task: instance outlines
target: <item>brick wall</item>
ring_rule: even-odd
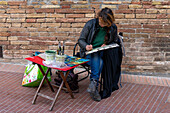
[[[0,62],[4,62],[25,63],[24,57],[36,51],[40,51],[43,52],[48,49],[53,50],[57,49],[58,42],[56,39],[61,41],[66,40],[66,54],[72,55],[73,46],[77,41],[81,32],[82,28],[86,22],[94,17],[94,11],[92,7],[96,8],[97,13],[101,8],[108,7],[112,9],[115,14],[116,22],[118,27],[118,31],[124,33],[124,39],[126,52],[126,56],[123,60],[122,69],[123,73],[128,73],[139,74],[168,76],[170,72],[170,2],[166,1],[162,2],[158,1],[150,2],[145,1],[143,2],[131,2],[127,1],[125,2],[121,1],[113,2],[109,1],[97,2],[90,2],[85,1],[73,2],[63,2],[51,1],[50,5],[43,2],[32,2],[31,4],[27,4],[27,2],[18,1],[12,2],[0,1],[0,46],[2,46],[3,54],[3,58],[0,58]]]

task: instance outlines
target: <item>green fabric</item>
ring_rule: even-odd
[[[104,44],[104,38],[106,34],[106,32],[104,28],[100,27],[99,26],[99,30],[95,38],[92,43],[93,47],[94,48],[99,47]]]

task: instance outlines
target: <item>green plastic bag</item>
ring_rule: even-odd
[[[39,69],[37,64],[28,64],[26,67],[24,74],[24,76],[22,82],[22,86],[34,87],[39,86],[40,83],[43,77],[42,73],[41,73],[40,69]],[[48,68],[44,66],[41,65],[41,66],[44,71],[45,72],[46,72]],[[51,81],[50,71],[47,76],[48,80]]]

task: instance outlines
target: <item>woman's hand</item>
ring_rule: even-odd
[[[106,44],[104,44],[100,47],[106,46]]]
[[[92,45],[86,45],[86,50],[89,51],[93,49]]]

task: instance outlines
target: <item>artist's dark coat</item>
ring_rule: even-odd
[[[103,68],[102,75],[101,74],[103,81],[103,90],[100,91],[101,99],[106,98],[110,96],[112,92],[119,89],[118,84],[121,73],[121,68],[122,56],[122,52],[121,47],[116,47],[118,48],[114,48],[106,50],[104,52],[103,60],[104,64]]]

